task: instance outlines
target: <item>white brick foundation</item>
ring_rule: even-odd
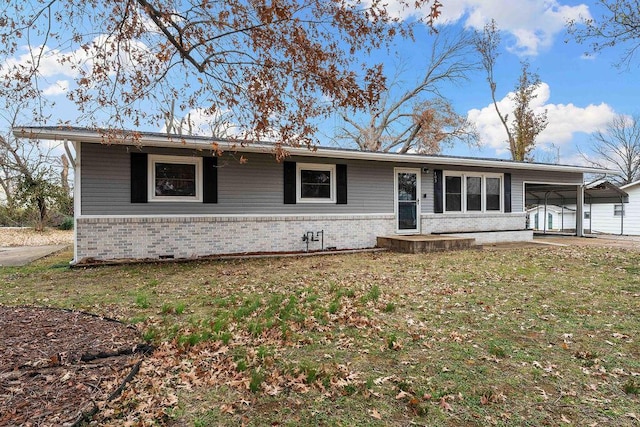
[[[455,213],[446,213],[444,214],[428,214],[422,215],[422,221],[421,225],[423,234],[439,233],[459,233],[497,231],[505,231],[526,230],[526,213],[489,213],[477,214],[463,213],[459,214]]]
[[[324,248],[349,249],[370,248],[376,246],[376,237],[395,234],[395,214],[378,214],[374,215],[296,216],[193,216],[159,217],[77,217],[76,230],[76,263],[91,258],[98,260],[125,259],[192,258],[222,254],[265,253],[306,251],[307,246],[302,237],[308,232],[324,231]],[[510,231],[525,230],[525,213],[512,214],[479,215],[467,214],[427,214],[421,216],[422,234],[462,232]],[[521,240],[523,235],[510,233],[496,233],[496,241]],[[313,251],[322,249],[321,242],[309,242],[308,250]]]
[[[77,261],[89,258],[104,260],[108,259],[127,258],[135,259],[168,257],[179,258],[191,258],[219,254],[261,253],[303,251],[308,247],[302,238],[307,232],[324,231],[324,248],[349,249],[371,248],[376,245],[376,236],[394,234],[394,215],[351,215],[345,216],[245,217],[177,217],[77,218]],[[309,250],[321,250],[321,242],[309,242]]]

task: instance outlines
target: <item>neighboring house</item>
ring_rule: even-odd
[[[471,235],[478,243],[532,239],[532,231],[526,229],[525,192],[527,185],[561,184],[574,190],[576,200],[582,201],[583,174],[607,172],[592,168],[458,157],[384,153],[325,148],[290,148],[290,156],[282,163],[275,162],[272,145],[257,143],[240,144],[229,141],[215,141],[215,146],[225,151],[219,157],[210,138],[170,136],[162,134],[133,132],[129,135],[105,135],[96,131],[68,128],[17,127],[13,132],[19,137],[73,142],[76,154],[74,197],[75,207],[75,262],[124,258],[191,258],[217,254],[271,253],[326,249],[374,248],[378,236],[446,233]]]
[[[628,194],[628,204],[621,201],[616,203],[598,204],[589,205],[585,200],[584,213],[591,216],[591,232],[596,233],[618,234],[631,235],[640,235],[640,180],[634,182],[620,187],[620,189]]]
[[[532,230],[545,232],[549,231],[562,232],[574,232],[576,227],[576,216],[575,207],[571,208],[553,205],[537,205],[528,209],[527,212],[529,215],[529,226]],[[589,228],[585,220],[584,228]]]

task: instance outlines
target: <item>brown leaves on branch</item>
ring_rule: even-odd
[[[165,1],[151,0],[115,0],[111,2],[68,0],[35,0],[28,9],[21,0],[9,0],[5,8],[6,16],[0,23],[0,57],[4,62],[16,58],[1,74],[3,87],[10,96],[38,99],[41,95],[52,63],[60,66],[60,72],[75,82],[67,94],[83,114],[84,125],[113,127],[162,122],[161,112],[149,111],[146,101],[160,103],[176,98],[182,110],[198,107],[204,108],[210,113],[231,111],[233,120],[243,131],[242,138],[273,138],[288,144],[310,144],[315,129],[312,119],[326,115],[336,108],[363,108],[385,88],[376,64],[360,64],[357,53],[367,54],[391,41],[397,34],[411,35],[411,25],[390,16],[384,3],[376,1],[366,4],[344,0],[333,1],[315,0],[304,2],[295,0],[232,2],[214,2],[206,0]],[[439,14],[440,3],[420,0],[416,2],[401,1],[401,7],[430,7],[429,26]],[[356,76],[361,72],[369,76],[365,85],[359,83]],[[27,56],[15,58],[26,50]]]

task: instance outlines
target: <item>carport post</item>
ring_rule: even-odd
[[[622,196],[620,196],[621,206],[621,218],[620,231],[620,235],[623,235],[624,233],[624,220],[625,212],[624,201],[624,197]]]
[[[584,185],[578,185],[576,190],[577,194],[576,213],[576,237],[584,237],[583,221],[584,215],[583,216],[584,202]]]

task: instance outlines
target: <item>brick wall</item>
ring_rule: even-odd
[[[216,254],[235,254],[239,253],[304,251],[308,247],[302,238],[307,232],[323,231],[324,248],[350,249],[375,247],[377,236],[394,234],[394,215],[351,215],[345,216],[253,217],[191,217],[77,218],[77,261],[87,258],[103,259],[130,258],[156,258],[167,256],[178,258],[192,258]],[[320,250],[322,242],[309,242],[309,250]]]
[[[493,213],[473,214],[469,213],[457,214],[453,213],[437,214],[428,214],[422,215],[421,230],[423,234],[438,233],[471,232],[500,231],[505,230],[511,231],[518,230],[524,230],[526,227],[526,213],[519,212],[519,213]]]
[[[286,216],[243,217],[239,216],[219,217],[196,216],[174,217],[86,217],[77,219],[77,261],[89,258],[103,260],[123,258],[139,259],[168,257],[179,258],[193,258],[210,255],[226,254],[286,252],[304,251],[308,247],[302,238],[307,232],[323,231],[324,248],[349,249],[369,248],[376,246],[376,237],[395,234],[395,215]],[[505,230],[522,230],[526,227],[524,213],[513,214],[477,215],[468,214],[422,215],[422,234],[448,232],[463,232]],[[309,242],[309,250],[321,250],[321,242]]]

